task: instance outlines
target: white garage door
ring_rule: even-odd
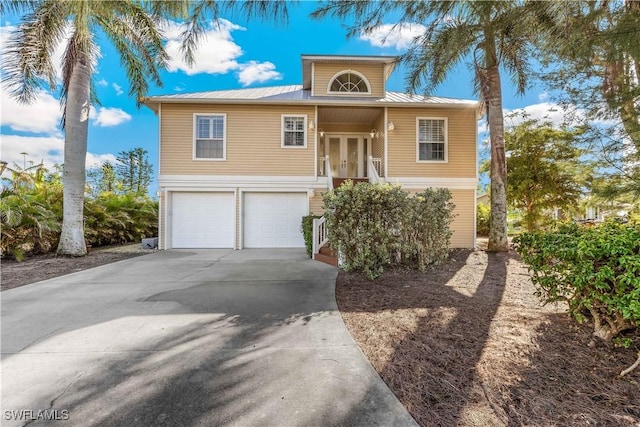
[[[233,248],[235,240],[235,193],[180,192],[174,192],[172,199],[172,248]]]
[[[245,193],[243,206],[244,214],[243,240],[245,248],[271,248],[304,247],[304,241],[300,228],[302,217],[308,214],[308,201],[306,193]]]

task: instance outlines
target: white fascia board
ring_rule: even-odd
[[[273,188],[283,187],[310,188],[326,188],[328,183],[327,177],[301,176],[226,176],[204,175],[160,175],[158,178],[158,184],[164,187],[200,188],[236,188],[240,187]]]
[[[433,178],[411,177],[388,177],[384,179],[388,183],[401,185],[404,188],[411,188],[409,189],[434,187],[441,188],[458,189],[475,190],[477,187],[477,178]]]

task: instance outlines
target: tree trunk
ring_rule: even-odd
[[[507,223],[506,174],[506,166],[504,132],[504,125],[501,94],[501,81],[498,66],[494,65],[484,70],[485,75],[481,82],[481,89],[484,101],[486,101],[491,150],[491,203],[490,226],[488,250],[495,252],[508,252]]]
[[[88,123],[89,118],[90,70],[87,56],[80,53],[71,73],[65,109],[65,139],[63,177],[63,219],[60,240],[57,251],[58,255],[75,256],[85,256],[87,252],[84,236],[83,209],[85,186],[85,165],[87,149]]]

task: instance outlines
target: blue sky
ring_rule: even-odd
[[[166,28],[167,50],[173,54],[169,69],[162,73],[163,87],[152,86],[149,95],[293,84],[301,84],[301,54],[384,55],[397,55],[404,52],[413,36],[420,30],[419,25],[407,26],[389,36],[389,27],[384,26],[369,36],[358,36],[347,39],[344,25],[332,19],[312,20],[308,15],[315,7],[315,3],[303,2],[290,10],[290,22],[286,26],[247,20],[233,16],[223,16],[220,26],[212,25],[196,53],[196,65],[192,68],[186,67],[177,51],[178,22]],[[100,43],[101,56],[95,77],[98,96],[102,104],[93,110],[89,130],[87,166],[96,165],[106,160],[113,161],[119,151],[142,147],[146,149],[157,173],[158,119],[147,107],[136,108],[134,99],[128,96],[129,85],[116,52],[109,43]],[[59,127],[61,112],[59,106],[59,93],[43,90],[34,105],[18,105],[2,86],[1,99],[0,128],[1,146],[0,159],[22,165],[25,152],[27,161],[43,162],[48,166],[62,162],[63,134]],[[503,84],[503,103],[506,110],[524,109],[535,117],[544,117],[551,105],[542,87],[532,87],[524,97],[516,96],[514,89],[505,77]],[[471,99],[478,99],[473,92],[472,74],[466,64],[461,64],[436,91],[434,95]],[[398,67],[387,83],[387,90],[404,91],[404,68]],[[21,16],[2,16],[0,35],[3,45],[9,31],[20,22]],[[479,143],[487,137],[480,122]],[[155,180],[149,191],[154,194],[157,188]],[[391,18],[383,24],[393,24]]]

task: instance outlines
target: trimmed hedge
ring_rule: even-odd
[[[537,288],[537,294],[545,303],[563,301],[568,303],[570,313],[579,323],[590,317],[594,323],[594,335],[607,340],[617,337],[625,330],[640,331],[640,224],[621,224],[611,221],[595,227],[586,227],[574,223],[557,225],[551,231],[524,233],[514,239],[516,249],[532,273],[532,280]]]
[[[306,249],[308,255],[312,258],[313,242],[313,235],[312,237],[313,229],[313,220],[321,217],[320,216],[312,214],[302,217],[301,227],[301,231],[302,231]]]
[[[362,270],[372,279],[378,276],[387,265],[400,264],[424,270],[430,266],[438,264],[447,259],[451,234],[450,227],[454,205],[450,202],[451,194],[447,189],[428,189],[421,193],[411,196],[398,186],[387,184],[376,184],[362,183],[354,185],[351,181],[347,181],[337,189],[324,195],[325,216],[333,248],[337,249],[343,259],[345,270]]]

